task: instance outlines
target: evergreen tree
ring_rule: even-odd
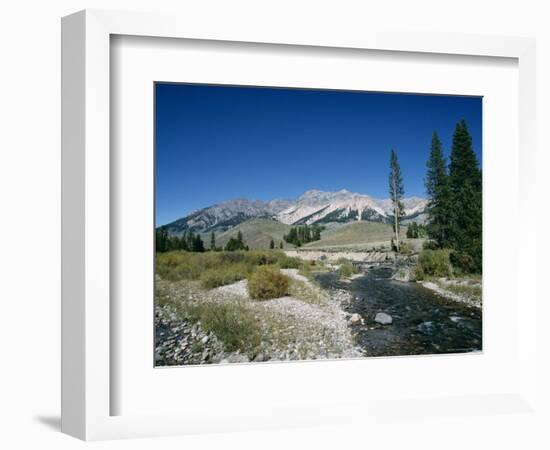
[[[195,236],[192,230],[190,230],[187,234],[186,238],[187,242],[187,247],[188,247],[190,251],[196,251],[194,250],[195,240]]]
[[[168,235],[166,229],[161,227],[156,230],[155,239],[155,247],[157,252],[166,252],[168,249]]]
[[[226,244],[224,248],[225,251],[234,251],[239,250],[239,245],[237,239],[231,237]]]
[[[288,234],[284,236],[285,241],[286,241],[291,244],[295,245],[299,242],[297,234],[297,229],[293,227],[294,228],[291,228]]]
[[[205,251],[204,244],[199,234],[196,234],[193,239],[192,251],[195,252],[203,252]]]
[[[313,241],[320,240],[321,238],[321,232],[322,230],[320,226],[314,224],[312,234],[312,239]]]
[[[173,236],[168,239],[168,250],[172,251],[174,250],[178,250],[180,245],[179,239],[177,236]]]
[[[409,224],[406,234],[407,238],[418,238],[419,236],[419,225],[415,222],[413,222]]]
[[[423,238],[427,236],[426,227],[425,225],[421,224],[417,224],[417,237],[419,238]]]
[[[325,228],[316,224],[310,226],[306,225],[291,228],[288,234],[283,236],[283,239],[287,242],[299,247],[303,244],[306,243],[321,239],[321,231]]]
[[[280,241],[279,248],[282,249],[283,249],[283,241]]]
[[[179,249],[184,251],[188,251],[189,249],[186,238],[185,234],[184,234],[180,237],[179,242],[178,250]]]
[[[235,237],[231,237],[227,243],[224,249],[226,251],[248,250],[248,246],[246,246],[244,242],[242,233],[239,231],[236,238]]]
[[[392,202],[393,214],[394,244],[397,252],[400,252],[400,243],[399,238],[400,220],[404,213],[404,207],[401,201],[404,195],[404,189],[401,171],[395,151],[392,148],[390,159],[389,192],[390,198]]]
[[[452,198],[449,237],[450,242],[455,251],[453,255],[453,263],[465,271],[481,272],[482,260],[482,179],[478,161],[473,148],[472,140],[467,128],[466,122],[462,120],[456,126],[453,138],[449,169],[449,185]]]
[[[273,239],[271,239],[270,242],[270,249],[274,249],[275,248],[275,244]]]
[[[449,231],[451,220],[451,195],[445,158],[443,154],[442,144],[436,132],[433,132],[429,158],[427,162],[427,174],[425,180],[425,185],[428,198],[428,226],[427,228],[428,236],[435,241],[438,247],[442,248],[449,245]]]
[[[215,251],[216,250],[216,246],[215,235],[214,231],[211,232],[210,241],[210,249],[211,251]]]

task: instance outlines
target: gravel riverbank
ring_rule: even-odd
[[[295,269],[283,269],[283,273],[296,282],[291,290],[301,297],[289,295],[265,301],[251,300],[248,294],[247,279],[235,283],[208,290],[201,289],[191,283],[174,283],[163,281],[157,281],[157,298],[161,300],[156,305],[156,360],[159,365],[212,364],[218,363],[282,361],[365,357],[364,352],[356,346],[349,325],[350,316],[342,307],[349,302],[350,294],[342,290],[322,290]],[[236,304],[251,317],[260,335],[257,345],[244,351],[227,352],[223,341],[211,332],[207,332],[201,322],[194,320],[190,311],[199,304],[207,304],[215,308]]]
[[[473,282],[466,280],[452,280],[444,278],[441,278],[436,281],[421,281],[420,283],[426,288],[447,299],[466,304],[466,305],[480,309],[482,308],[481,283]]]

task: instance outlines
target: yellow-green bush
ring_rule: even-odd
[[[249,273],[249,269],[244,263],[239,263],[231,265],[208,269],[202,273],[200,278],[202,287],[209,289],[233,283],[246,278]]]
[[[419,256],[417,264],[412,272],[416,280],[422,280],[427,277],[433,276],[436,277],[448,277],[452,276],[452,267],[448,250],[431,250],[427,249],[422,251]]]
[[[200,278],[202,273],[206,270],[220,265],[220,259],[217,253],[212,252],[204,253],[194,253],[182,251],[174,251],[163,253],[157,253],[156,258],[156,273],[163,279],[172,281],[185,280],[196,280]]]
[[[204,302],[187,307],[186,315],[194,322],[200,321],[203,329],[207,332],[212,332],[224,344],[225,350],[231,352],[239,350],[252,355],[261,342],[261,328],[252,311],[237,302],[222,303],[212,302]]]
[[[403,254],[409,254],[412,252],[410,244],[406,242],[402,241],[401,243],[400,241],[400,253]]]
[[[423,281],[426,277],[426,275],[421,265],[417,263],[412,269],[411,276],[412,274],[412,280]]]
[[[262,300],[281,297],[287,294],[289,285],[288,277],[281,273],[280,269],[274,266],[261,266],[249,277],[248,284],[248,288],[249,294],[252,298]]]
[[[298,258],[290,257],[283,253],[283,254],[278,256],[278,261],[277,261],[279,265],[282,269],[296,269],[300,268],[301,264],[301,262]]]
[[[358,272],[356,267],[349,261],[342,258],[341,258],[337,261],[340,261],[340,266],[339,271],[340,277],[345,278],[347,278],[354,274]]]

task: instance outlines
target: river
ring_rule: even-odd
[[[357,344],[366,350],[368,356],[383,356],[460,353],[482,350],[482,314],[480,309],[470,307],[444,298],[416,283],[400,282],[391,279],[393,269],[389,267],[380,267],[367,270],[367,274],[348,283],[340,281],[336,272],[317,274],[316,279],[324,289],[344,289],[352,295],[352,300],[346,308],[347,312],[360,314],[366,323],[352,326]],[[373,320],[379,311],[392,315],[393,323],[389,325],[380,325]]]

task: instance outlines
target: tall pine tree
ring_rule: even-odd
[[[156,231],[156,243],[155,247],[157,252],[166,252],[168,249],[168,234],[165,228],[158,228]]]
[[[211,251],[215,251],[216,249],[215,232],[213,231],[211,232],[210,241],[210,249]]]
[[[453,138],[449,169],[449,183],[452,200],[449,240],[455,250],[453,259],[453,263],[465,271],[481,272],[482,266],[482,179],[478,161],[473,148],[472,139],[468,131],[466,123],[463,119],[456,126]]]
[[[404,207],[401,201],[404,195],[404,189],[401,171],[395,151],[392,148],[390,159],[389,192],[390,198],[392,202],[393,216],[394,244],[398,253],[400,250],[400,222],[401,218],[404,213]]]
[[[442,248],[449,245],[449,235],[451,204],[451,195],[445,158],[443,154],[442,144],[436,132],[433,132],[429,158],[427,164],[427,174],[425,180],[425,185],[428,198],[428,224],[427,228],[428,236],[435,241],[438,247]]]
[[[196,234],[193,239],[193,243],[192,250],[194,252],[203,252],[205,251],[204,244],[199,234]]]

